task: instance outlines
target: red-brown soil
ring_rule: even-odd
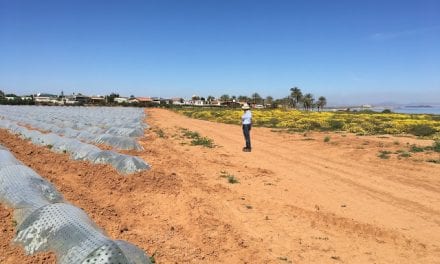
[[[421,263],[440,263],[440,165],[426,162],[426,158],[440,159],[438,153],[418,153],[409,158],[398,158],[398,154],[392,154],[390,159],[377,158],[380,149],[394,151],[407,148],[407,144],[429,145],[433,142],[401,137],[359,137],[354,135],[317,133],[299,134],[276,133],[266,128],[252,128],[253,152],[242,153],[243,138],[241,128],[237,126],[190,119],[167,110],[148,108],[146,120],[151,127],[140,141],[146,150],[137,153],[153,166],[152,170],[128,176],[119,175],[111,166],[69,160],[68,154],[55,154],[45,147],[38,147],[0,129],[0,143],[9,148],[15,156],[57,186],[67,201],[85,210],[97,224],[107,231],[110,237],[132,242],[155,256],[157,263]],[[23,251],[11,244],[14,228],[10,209],[0,206],[0,263],[55,263],[54,254],[42,254],[35,256],[24,256]],[[214,140],[215,148],[192,146],[182,134],[183,127]],[[240,183],[232,184],[224,178],[226,174],[234,175]],[[330,142],[324,142],[324,136],[330,136]]]

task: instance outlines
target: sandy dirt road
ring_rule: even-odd
[[[313,133],[303,134],[276,133],[266,128],[252,128],[253,152],[242,153],[243,138],[240,126],[190,119],[167,110],[148,108],[146,120],[151,127],[141,141],[146,150],[136,154],[153,164],[153,170],[126,177],[119,175],[110,167],[69,160],[67,155],[54,154],[45,148],[35,146],[0,130],[0,143],[8,147],[22,161],[55,184],[68,201],[82,208],[114,238],[127,240],[154,254],[157,263],[423,263],[440,263],[440,165],[423,162],[423,153],[407,159],[397,159],[396,154],[386,161],[377,157],[378,152],[385,149],[395,151],[413,143],[429,146],[432,142],[400,137],[359,137],[354,135]],[[54,263],[54,256],[47,254],[24,258],[22,251],[8,244],[14,230],[10,211],[1,206],[0,263],[13,263],[18,259],[25,263]],[[194,131],[214,140],[217,147],[211,148],[190,145],[183,135],[182,128]],[[240,182],[232,185],[223,176],[227,174],[234,175]],[[330,142],[324,142],[324,136],[330,136]]]

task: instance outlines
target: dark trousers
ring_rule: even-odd
[[[249,125],[244,125],[242,126],[244,138],[245,138],[246,146],[246,148],[251,149],[250,132],[251,128],[251,124],[247,124]]]

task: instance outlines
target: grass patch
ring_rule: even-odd
[[[227,179],[228,183],[235,184],[235,183],[239,183],[238,179],[233,175],[229,173],[226,171],[221,171],[220,173],[220,177],[225,178]]]
[[[213,140],[207,137],[202,137],[197,131],[193,131],[183,128],[181,128],[182,133],[185,138],[191,139],[191,145],[196,146],[201,146],[209,148],[214,148],[215,146]]]
[[[193,131],[183,128],[181,128],[182,133],[184,137],[188,138],[193,139],[200,137],[200,135],[197,131]]]
[[[405,151],[401,153],[400,152],[399,157],[408,158],[412,156],[410,152]]]
[[[155,131],[159,138],[165,138],[166,137],[165,133],[162,129],[159,129],[155,130]]]
[[[432,150],[436,152],[440,152],[440,140],[436,140],[433,144],[432,146]]]
[[[440,164],[440,159],[429,159],[425,161],[433,163],[437,164]]]
[[[409,151],[415,153],[420,152],[424,152],[425,148],[423,147],[421,147],[416,145],[412,145],[411,144],[410,149]]]
[[[228,183],[233,184],[239,183],[238,179],[233,175],[230,175],[226,178],[228,179]]]
[[[150,262],[154,264],[156,263],[155,257],[156,253],[155,251],[152,255],[152,256],[149,257]]]
[[[331,136],[325,136],[323,141],[325,142],[329,142],[331,138],[329,137]]]
[[[53,147],[54,146],[50,144],[46,146],[48,149],[52,149]]]
[[[198,145],[209,148],[213,148],[215,146],[212,139],[210,139],[206,137],[200,137],[192,139],[191,144],[192,146]]]
[[[378,157],[382,159],[389,159],[390,157],[389,153],[390,155],[392,152],[385,150],[383,150],[379,152]]]

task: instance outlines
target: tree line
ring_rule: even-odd
[[[327,102],[325,97],[321,95],[316,101],[313,94],[309,93],[303,94],[300,88],[294,87],[289,89],[290,95],[280,99],[275,99],[271,96],[262,97],[259,93],[255,92],[249,96],[241,95],[237,96],[233,95],[224,94],[217,98],[211,95],[206,97],[194,96],[190,99],[194,100],[192,101],[199,100],[209,103],[218,100],[225,102],[246,102],[251,105],[257,106],[260,105],[264,107],[275,108],[281,107],[307,110],[309,111],[314,109],[321,110],[326,106]],[[0,104],[34,104],[33,100],[23,100],[19,97],[13,94],[6,94],[0,90]],[[114,104],[114,99],[119,97],[119,94],[114,92],[109,95],[105,96],[106,101],[101,104]],[[6,97],[14,97],[14,100],[6,100]],[[129,97],[134,99],[134,94]],[[63,92],[61,97],[64,97]]]
[[[312,93],[307,93],[303,94],[300,88],[294,87],[289,89],[290,94],[283,98],[279,99],[275,99],[271,96],[262,97],[259,93],[255,92],[249,96],[242,95],[238,96],[225,94],[219,97],[219,100],[223,101],[246,102],[252,105],[261,105],[265,107],[277,108],[281,106],[282,107],[288,107],[296,109],[302,109],[310,111],[311,110],[316,109],[320,112],[327,104],[327,99],[323,96],[319,96],[317,101]],[[205,97],[193,96],[191,100],[199,100],[211,102],[216,99],[212,96]]]

